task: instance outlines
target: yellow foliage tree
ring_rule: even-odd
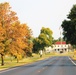
[[[11,29],[11,24],[17,21],[18,20],[18,16],[17,18],[16,13],[10,10],[11,8],[9,4],[10,3],[4,2],[6,3],[1,3],[0,6],[0,53],[2,62],[1,65],[4,65],[4,61],[3,57],[7,51],[6,49],[7,47],[6,41],[8,41],[9,40],[8,35],[10,33],[8,33],[10,29],[11,31],[10,27]]]
[[[11,43],[10,43],[8,48],[9,48],[10,55],[11,54],[15,56],[16,56],[17,60],[18,63],[19,59],[20,56],[24,54],[24,50],[23,49],[27,47],[27,43],[25,41],[25,37],[27,32],[26,31],[26,27],[24,31],[24,27],[21,23],[20,25],[20,22],[16,22],[16,23],[12,25],[11,29],[11,33],[9,33],[9,39],[10,37],[12,39]],[[25,24],[25,26],[26,26],[26,25]],[[19,56],[19,57],[18,57],[18,56]]]
[[[29,44],[28,40],[29,41],[31,37],[31,31],[29,27],[25,24],[20,24],[19,20],[18,22],[18,17],[17,17],[15,12],[13,11],[11,11],[11,7],[10,7],[9,3],[5,2],[6,3],[1,3],[0,6],[0,53],[2,61],[1,65],[4,65],[4,61],[3,56],[6,54],[4,53],[8,53],[12,55],[16,56],[17,60],[17,62],[18,62],[22,55],[25,54],[26,51],[29,45]]]

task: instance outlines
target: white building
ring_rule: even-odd
[[[47,47],[45,47],[45,52],[48,53],[52,52],[52,50],[53,50],[51,46]]]
[[[69,44],[66,44],[66,42],[56,42],[53,46],[53,50],[56,52],[61,53],[68,52],[69,48]]]

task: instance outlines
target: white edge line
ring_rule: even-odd
[[[4,70],[1,70],[0,73],[1,73],[13,70],[19,68],[17,67],[15,68],[8,69]]]
[[[76,63],[69,57],[68,57],[75,66],[76,66]]]

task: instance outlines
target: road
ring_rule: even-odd
[[[43,60],[30,64],[19,67],[17,67],[3,71],[0,72],[0,75],[76,75],[76,67],[71,61],[69,58],[70,57],[64,56],[60,56],[62,57],[59,56],[57,57],[51,57],[44,60]]]

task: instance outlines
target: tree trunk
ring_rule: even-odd
[[[1,54],[1,66],[5,65],[4,64],[4,56],[5,55]]]
[[[17,57],[17,63],[19,63],[19,59]]]
[[[17,55],[17,63],[19,63],[19,59]]]
[[[12,62],[13,61],[12,54],[10,56],[10,61]]]

